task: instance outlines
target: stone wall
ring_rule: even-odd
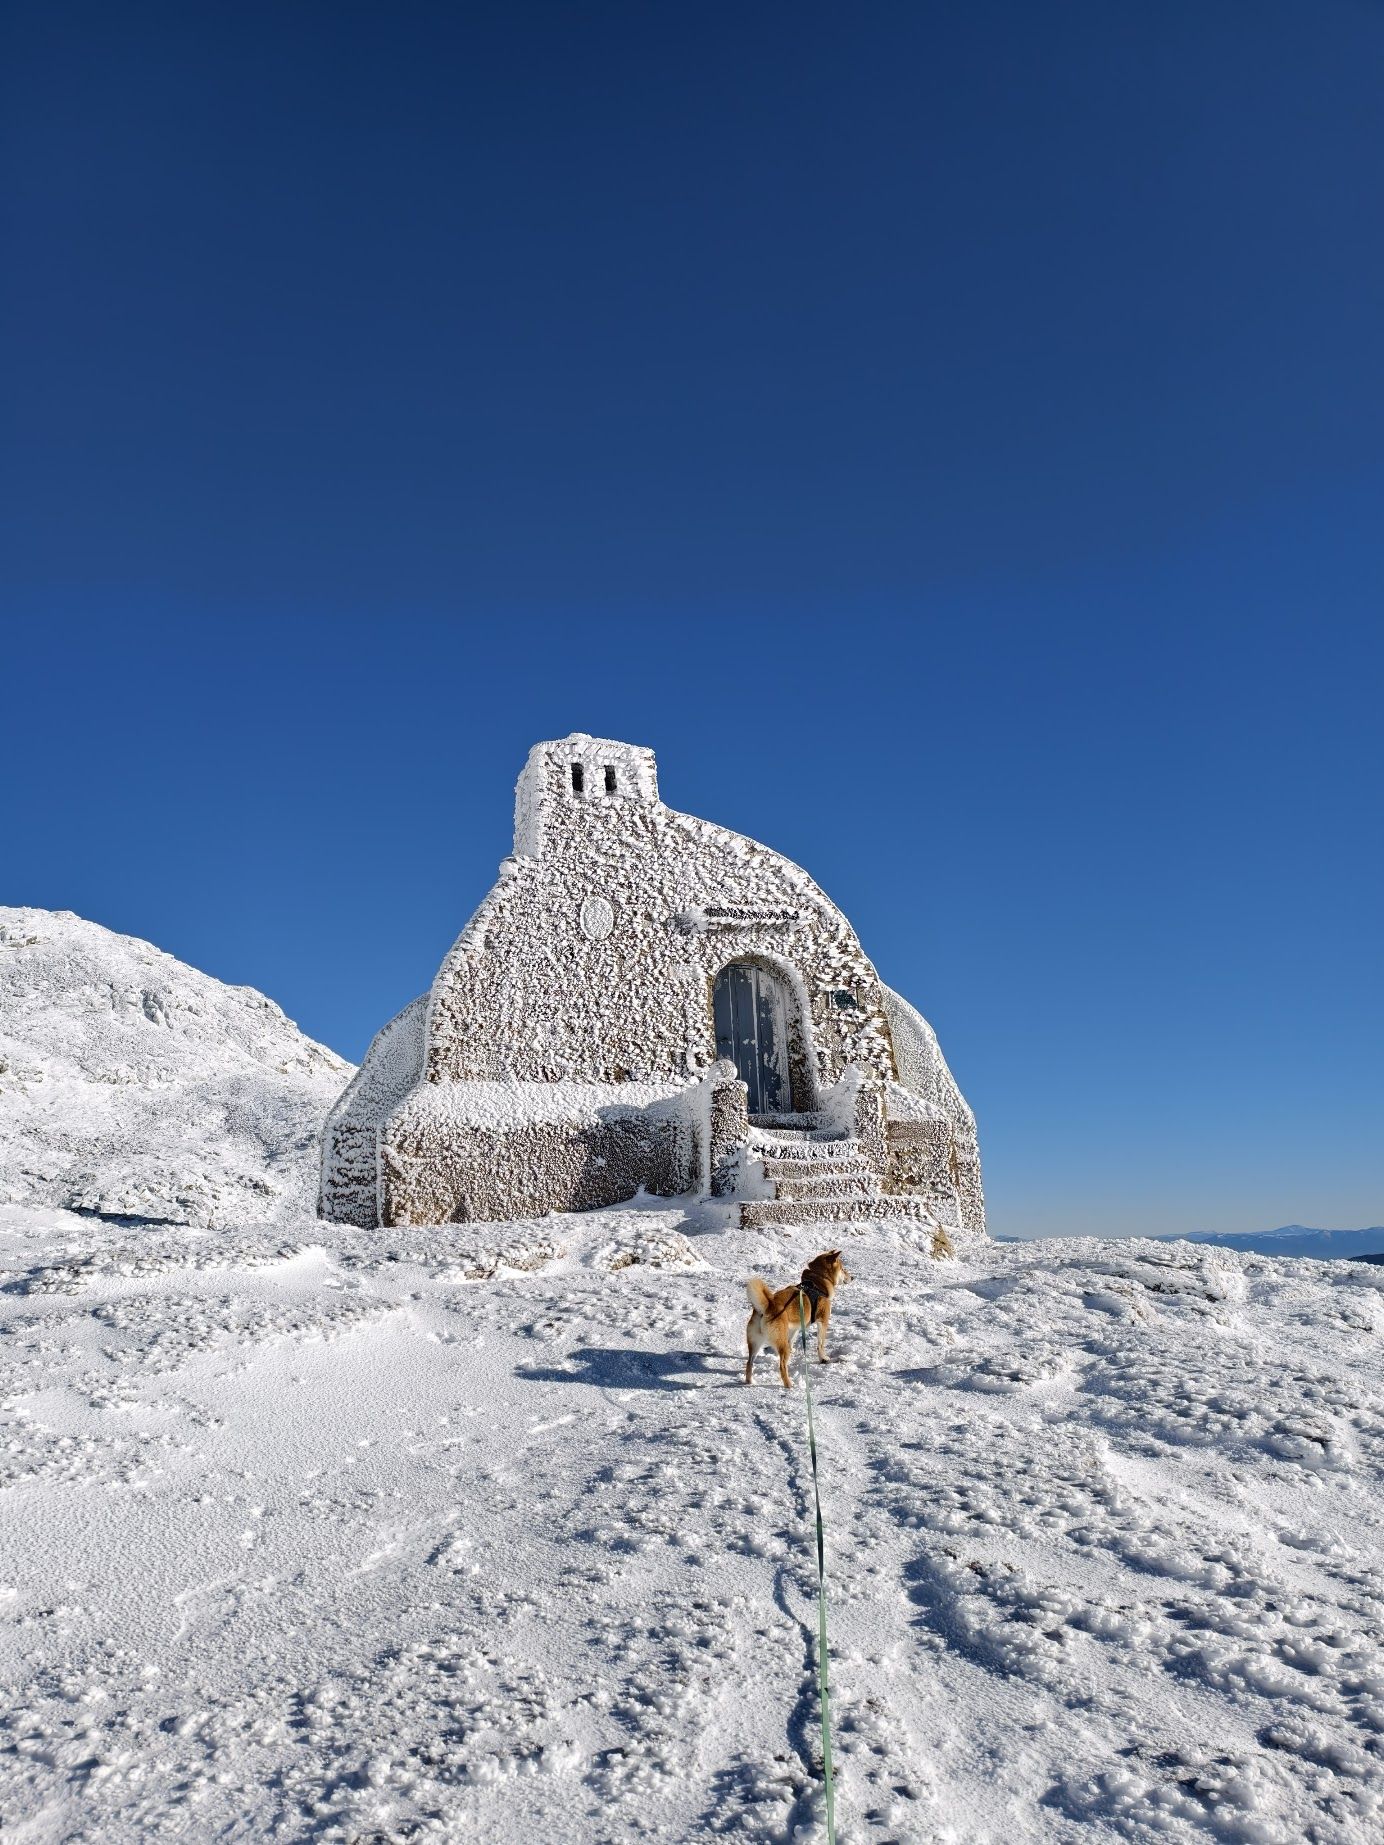
[[[370,1228],[380,1221],[378,1136],[381,1121],[422,1077],[425,1061],[427,994],[415,1000],[377,1033],[361,1066],[329,1116],[324,1135],[320,1210],[324,1218]]]
[[[519,844],[538,845],[505,861],[499,881],[448,956],[433,986],[428,1021],[428,1080],[670,1081],[699,1074],[716,1059],[711,993],[716,974],[730,961],[754,958],[778,972],[796,1005],[788,1027],[799,1043],[801,1101],[806,1107],[853,1062],[889,1080],[896,1073],[882,985],[847,921],[802,869],[760,844],[662,805],[655,796],[650,752],[574,738],[535,750],[521,782]],[[572,790],[573,764],[582,770],[583,793]],[[606,768],[614,772],[615,790],[606,792]]]
[[[584,1211],[626,1201],[642,1190],[666,1197],[699,1190],[699,1154],[692,1123],[674,1118],[624,1115],[603,1123],[534,1122],[502,1130],[462,1126],[435,1138],[415,1130],[396,1136],[386,1151],[382,1173],[382,1218],[385,1223],[493,1222],[556,1211]]]
[[[985,1206],[975,1119],[947,1064],[931,1026],[904,998],[886,987],[885,1001],[892,1033],[898,1076],[889,1104],[891,1146],[888,1181],[892,1189],[940,1199],[949,1194],[955,1202],[943,1220],[980,1233],[986,1230]],[[911,1131],[920,1124],[936,1124],[925,1133]],[[916,1182],[910,1182],[907,1175],[917,1172]]]
[[[426,994],[385,1027],[331,1118],[324,1139],[323,1214],[356,1223],[491,1220],[619,1202],[643,1187],[659,1193],[729,1189],[740,1167],[728,1134],[743,1131],[743,1092],[719,1094],[706,1079],[717,1059],[713,996],[717,974],[731,962],[752,961],[776,974],[786,997],[787,1075],[794,1112],[838,1105],[853,1070],[849,1123],[875,1165],[902,1184],[913,1166],[886,1143],[886,1113],[945,1120],[961,1219],[984,1228],[974,1123],[924,1020],[883,986],[847,921],[802,868],[754,841],[662,805],[651,751],[577,735],[533,749],[516,790],[515,849]]]

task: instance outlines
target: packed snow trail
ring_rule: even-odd
[[[363,1232],[326,1225],[132,1231],[30,1206],[0,1210],[5,1269],[0,1496],[3,1837],[30,1844],[164,1840],[781,1840],[822,1836],[811,1502],[801,1391],[783,1392],[769,1358],[743,1387],[744,1275],[793,1280],[818,1240],[737,1228],[732,1210],[656,1205],[525,1224]],[[830,1341],[840,1362],[814,1369],[827,1541],[839,1827],[843,1843],[1177,1839],[1367,1841],[1384,1828],[1384,1636],[1381,1632],[1384,1272],[1366,1265],[1280,1262],[1180,1244],[976,1245],[934,1263],[903,1228],[852,1238]]]
[[[824,1526],[821,1499],[820,1470],[814,1423],[811,1377],[812,1356],[808,1348],[806,1284],[813,1271],[810,1266],[803,1271],[804,1286],[797,1294],[801,1361],[799,1379],[804,1392],[809,1457],[812,1479],[817,1572],[817,1691],[822,1742],[822,1779],[828,1845],[837,1845],[831,1739],[829,1667]],[[818,1355],[825,1361],[824,1349]]]

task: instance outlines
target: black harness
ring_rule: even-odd
[[[799,1285],[799,1292],[805,1296],[811,1305],[815,1315],[815,1308],[818,1303],[829,1298],[828,1291],[817,1283],[809,1280],[805,1274]]]

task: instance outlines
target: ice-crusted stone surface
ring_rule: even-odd
[[[975,1117],[955,1081],[931,1026],[907,1000],[886,986],[884,993],[899,1080],[889,1088],[888,1111],[890,1119],[887,1179],[890,1190],[924,1197],[943,1221],[958,1223],[964,1230],[985,1230],[985,1205]]]
[[[754,841],[666,806],[656,797],[651,753],[585,737],[536,746],[521,780],[520,805],[540,816],[439,971],[429,1006],[427,1073],[434,1080],[500,1079],[670,1082],[684,1080],[715,1061],[709,985],[727,962],[760,956],[807,1001],[800,1021],[811,1083],[826,1087],[853,1061],[888,1079],[895,1070],[881,984],[848,922],[801,868]],[[615,914],[610,932],[593,938],[581,928],[582,905],[591,897],[604,897]],[[584,792],[571,788],[572,761],[584,764]],[[617,786],[607,793],[603,767],[614,765]],[[847,1009],[834,999],[839,992],[856,1001]]]
[[[0,907],[0,1201],[62,1206],[104,1220],[205,1226],[301,1211],[316,1190],[316,1157],[322,1122],[351,1067],[329,1050],[305,1037],[271,1000],[250,988],[229,987],[150,945],[66,913]]]
[[[413,1001],[376,1033],[362,1064],[331,1112],[327,1154],[323,1161],[320,1206],[323,1217],[366,1227],[379,1222],[378,1125],[423,1074],[428,994]]]
[[[690,1190],[707,1171],[703,1101],[691,1092],[717,1058],[712,995],[717,974],[731,962],[752,962],[774,974],[786,1000],[786,1087],[795,1113],[812,1112],[851,1068],[898,1099],[898,1112],[937,1123],[922,1184],[951,1222],[983,1230],[984,1214],[974,1122],[923,1019],[884,987],[846,918],[801,868],[763,845],[662,803],[652,751],[581,734],[534,746],[516,789],[514,855],[441,966],[429,994],[383,1030],[332,1117],[324,1143],[323,1214],[357,1224],[465,1219],[601,1206],[648,1191]],[[918,1162],[896,1161],[895,1190],[908,1189]]]

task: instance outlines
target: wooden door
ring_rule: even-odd
[[[790,1112],[791,1100],[788,1066],[786,997],[782,983],[769,971],[751,962],[732,963],[719,973],[713,990],[717,1056],[733,1061],[748,1090],[748,1108],[751,1116]]]

